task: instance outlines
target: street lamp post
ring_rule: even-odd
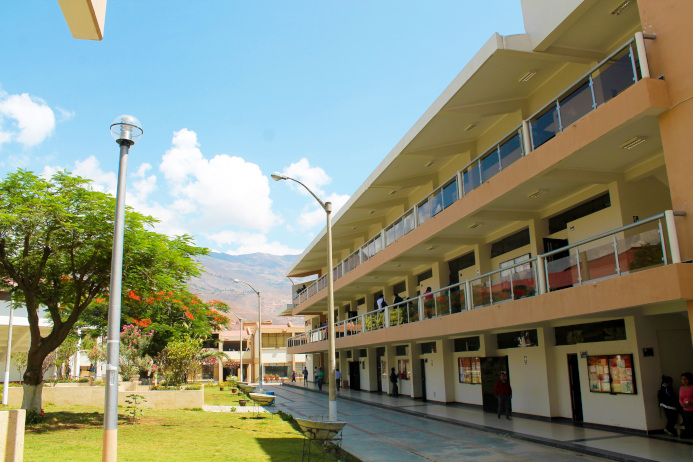
[[[114,228],[108,321],[107,357],[106,372],[106,384],[102,462],[117,462],[118,378],[120,329],[122,285],[122,271],[125,207],[127,161],[130,147],[138,141],[143,132],[140,122],[134,116],[122,115],[115,120],[110,126],[111,134],[120,147],[120,155]]]
[[[6,357],[4,376],[4,383],[2,399],[2,405],[8,405],[9,387],[10,363],[11,359],[12,340],[13,320],[13,315],[14,311],[13,306],[9,303],[9,314],[8,335]]]
[[[257,294],[258,298],[258,329],[257,333],[258,339],[258,352],[259,374],[259,388],[262,392],[263,386],[262,380],[263,376],[262,353],[262,328],[261,305],[261,293],[255,289],[252,285],[247,282],[238,279],[234,279],[233,282],[245,284],[253,290]]]
[[[326,213],[327,226],[326,230],[327,238],[327,267],[328,311],[328,347],[329,413],[329,421],[337,421],[337,403],[336,399],[337,395],[335,377],[335,340],[334,305],[333,273],[332,258],[332,231],[331,218],[332,206],[331,202],[324,202],[319,198],[303,183],[293,178],[275,172],[271,176],[275,181],[286,180],[294,181],[302,186],[315,198]]]

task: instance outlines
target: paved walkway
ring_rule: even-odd
[[[340,391],[338,402],[338,419],[348,423],[344,430],[342,445],[343,449],[364,461],[499,461],[579,461],[614,460],[643,462],[648,461],[693,461],[693,445],[688,441],[671,440],[664,437],[645,437],[622,432],[588,429],[566,424],[516,417],[510,422],[472,407],[425,402],[405,397],[394,398],[387,395],[346,389]],[[296,417],[328,420],[327,386],[321,393],[309,383],[307,387],[289,385],[273,387],[277,397],[277,408]]]

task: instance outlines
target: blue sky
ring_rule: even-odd
[[[119,114],[132,114],[141,120],[145,134],[130,152],[127,203],[162,220],[157,230],[171,234],[193,234],[198,245],[233,254],[264,252],[276,254],[299,253],[324,226],[324,214],[313,199],[285,182],[276,183],[268,177],[274,171],[284,172],[309,184],[322,197],[340,206],[351,195],[495,31],[505,35],[523,33],[520,0],[472,1],[208,1],[111,0],[108,4],[103,42],[73,40],[56,1],[6,1],[0,23],[0,176],[22,167],[45,175],[63,168],[94,180],[94,188],[114,192],[119,150],[109,134],[109,125]]]

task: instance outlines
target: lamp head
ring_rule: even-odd
[[[241,283],[242,281],[238,279],[233,279],[233,282],[236,283]]]
[[[277,172],[275,172],[271,174],[271,176],[275,181],[286,180],[288,179],[288,177]]]
[[[133,116],[127,115],[121,115],[114,120],[110,127],[112,137],[115,139],[118,144],[125,144],[132,145],[136,143],[143,133],[139,120]]]

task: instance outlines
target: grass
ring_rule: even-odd
[[[231,392],[229,387],[225,387],[224,391],[220,391],[218,386],[206,386],[204,389],[204,401],[206,405],[210,405],[239,406],[239,399],[249,399],[244,393],[240,396]],[[239,388],[237,392],[241,392]]]
[[[264,414],[257,416],[252,414],[215,413],[192,410],[159,410],[145,409],[139,424],[132,423],[123,415],[125,410],[121,408],[118,430],[118,451],[119,461],[183,461],[214,460],[255,461],[262,460],[285,461],[300,460],[304,439],[293,423],[283,419],[280,415]],[[45,422],[26,428],[24,458],[26,462],[39,461],[100,461],[103,430],[103,409],[78,406],[60,407],[47,405]],[[313,447],[314,457],[319,449]],[[215,393],[209,397],[214,400]]]

